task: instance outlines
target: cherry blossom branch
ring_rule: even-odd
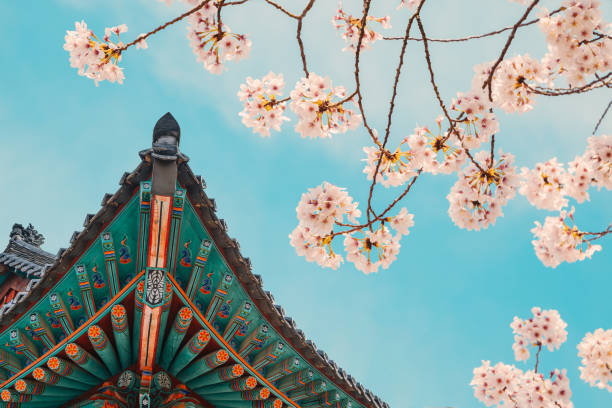
[[[609,87],[612,82],[612,71],[607,74],[601,77],[597,75],[597,79],[590,82],[580,87],[570,88],[554,88],[534,87],[527,84],[524,84],[527,88],[533,92],[541,95],[550,96],[561,96],[582,93],[587,92],[594,89],[602,87]]]
[[[278,4],[271,0],[265,0],[266,2],[274,7],[284,13],[290,17],[295,19],[299,19],[300,17],[290,12]]]
[[[536,374],[538,371],[539,359],[540,353],[542,349],[542,344],[540,343],[538,343],[538,349],[536,355],[535,369],[534,370]]]
[[[223,27],[221,16],[221,11],[224,4],[225,0],[221,0],[218,4],[217,11],[217,40],[221,40],[223,36],[222,26]]]
[[[362,16],[359,36],[355,51],[355,61],[354,68],[355,86],[356,88],[354,94],[357,94],[357,104],[363,119],[363,123],[374,143],[380,148],[382,145],[378,139],[370,125],[368,124],[362,100],[363,100],[360,87],[360,70],[359,66],[361,51],[361,47],[365,30],[371,0],[364,0],[363,16]],[[368,216],[369,218],[369,211],[367,211]]]
[[[304,46],[303,42],[301,38],[301,33],[303,22],[303,20],[308,13],[314,5],[315,0],[310,0],[299,16],[290,12],[275,2],[271,0],[264,0],[269,4],[275,8],[282,12],[288,16],[297,20],[298,21],[297,28],[297,32],[296,36],[297,40],[304,73],[307,78],[309,76],[309,72],[307,68],[306,55],[305,56]]]
[[[612,99],[608,104],[602,115],[600,117],[592,132],[592,135],[595,135],[600,125],[607,114],[609,110],[612,105]]]
[[[432,42],[446,43],[463,42],[478,39],[484,38],[497,35],[509,30],[513,30],[514,26],[509,26],[494,31],[483,34],[470,36],[459,38],[439,39],[441,38],[427,38],[427,41]],[[532,25],[540,21],[540,18],[537,18],[525,23],[520,24],[519,27],[524,27]],[[549,17],[554,15],[566,9],[565,7],[561,7],[546,15]],[[403,37],[383,37],[384,40],[403,40]],[[408,40],[413,41],[423,41],[423,37],[409,37]]]
[[[612,234],[612,222],[604,231],[598,232],[583,232],[584,235],[594,235],[591,238],[584,240],[588,242],[603,238],[605,236],[609,234]]]
[[[406,49],[407,43],[411,28],[415,18],[419,21],[419,13],[425,2],[425,0],[421,0],[421,1],[417,9],[410,19],[406,27],[405,35],[400,54],[399,62],[397,67],[393,85],[392,96],[390,100],[390,104],[385,132],[384,140],[381,147],[381,153],[379,156],[370,187],[368,199],[368,221],[370,213],[375,216],[375,212],[372,208],[371,203],[374,189],[377,179],[378,172],[383,158],[390,134],[390,129],[392,121],[392,117],[395,105],[395,101],[397,94],[397,89],[402,68],[404,61],[404,57]]]
[[[204,7],[211,0],[205,0],[193,8],[173,19],[145,34],[138,37],[133,41],[116,50],[120,53],[126,50],[130,47],[144,40],[150,36],[155,34],[158,32],[163,30],[169,26],[174,24],[179,21],[180,21]]]
[[[423,39],[425,58],[430,77],[430,83],[431,83],[435,94],[441,108],[450,125],[451,130],[445,140],[453,133],[461,140],[461,136],[455,127],[455,121],[451,118],[449,113],[441,96],[435,81],[435,77],[431,61],[431,57],[428,45],[428,41],[420,18],[417,16],[416,18],[419,29]],[[468,149],[464,147],[464,149],[468,157],[471,161],[482,173],[486,173],[482,167],[473,157]]]
[[[540,0],[534,0],[528,7],[523,15],[513,27],[511,32],[504,46],[500,55],[494,64],[488,77],[483,83],[482,88],[488,87],[488,96],[490,101],[493,102],[492,95],[492,81],[495,71],[501,62],[504,58],[512,42],[519,27],[528,16],[529,14],[539,1]]]
[[[410,181],[407,185],[403,192],[390,203],[384,211],[383,211],[373,219],[364,224],[359,224],[359,225],[335,222],[336,225],[344,227],[350,227],[350,229],[333,233],[327,236],[332,238],[339,235],[344,235],[353,232],[361,230],[365,228],[369,228],[372,224],[378,221],[385,219],[385,215],[398,203],[409,193],[412,187],[422,172],[422,169],[418,169],[417,173]]]

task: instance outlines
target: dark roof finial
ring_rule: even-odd
[[[15,223],[12,228],[10,235],[10,239],[14,239],[23,241],[32,245],[39,247],[43,244],[45,240],[44,236],[35,229],[31,223],[26,227],[19,223]]]
[[[172,114],[168,112],[159,119],[154,127],[153,134],[152,156],[157,159],[164,161],[169,161],[176,160],[179,153],[180,131],[180,126],[172,115]]]
[[[165,136],[170,136],[176,138],[177,145],[180,140],[180,127],[178,123],[171,113],[168,112],[160,118],[157,122],[154,128],[153,133],[153,141],[154,143],[158,141],[160,137]]]

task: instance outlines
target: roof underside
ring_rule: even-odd
[[[259,385],[272,390],[271,398],[281,398],[289,406],[300,406],[301,402],[320,397],[324,391],[338,394],[339,401],[346,405],[381,408],[389,406],[357,382],[316,347],[274,301],[270,293],[263,290],[261,276],[252,274],[250,261],[241,255],[238,242],[228,236],[225,222],[216,217],[214,200],[206,197],[204,180],[192,172],[182,155],[178,167],[177,184],[172,215],[173,228],[169,248],[170,263],[167,281],[173,287],[174,295],[171,301],[173,314],[181,307],[190,307],[195,317],[179,347],[184,347],[198,330],[207,330],[213,339],[198,358],[214,350],[226,350],[230,355],[230,363],[240,365],[257,379]],[[15,382],[22,377],[31,380],[35,367],[45,367],[51,356],[68,357],[65,350],[67,343],[76,343],[95,356],[94,349],[85,330],[98,321],[110,340],[115,338],[109,316],[112,305],[122,303],[128,311],[132,334],[139,328],[134,297],[135,289],[144,272],[143,254],[146,250],[146,229],[142,225],[148,221],[145,192],[152,173],[151,150],[141,152],[142,163],[132,172],[123,174],[118,192],[105,195],[99,213],[86,216],[83,231],[73,233],[69,249],[61,250],[57,259],[38,249],[36,261],[23,256],[23,267],[40,274],[45,270],[40,263],[53,262],[39,281],[33,281],[28,293],[0,317],[0,354],[0,362],[6,379],[0,388],[15,391]],[[308,381],[325,382],[324,388],[304,399],[288,397],[282,390],[277,389],[280,378],[270,375],[272,362],[299,361],[299,369],[313,372]],[[112,373],[105,380],[115,379],[124,369],[133,368],[136,356],[133,352],[130,360],[120,365],[120,371]],[[256,364],[262,353],[276,347],[274,358],[266,365]],[[171,318],[159,337],[160,346],[167,340],[173,327]],[[121,297],[111,291],[113,264]],[[245,343],[254,339],[262,340],[251,350],[244,351]],[[199,257],[206,241],[211,243],[207,257]],[[4,251],[0,263],[13,262]],[[171,374],[173,387],[183,381]],[[204,404],[206,393],[193,396]],[[265,337],[256,335],[265,326]],[[200,274],[194,286],[193,281],[197,270]],[[245,302],[252,306],[245,312]],[[47,332],[47,337],[41,335],[40,329]],[[169,369],[158,363],[158,369]],[[322,406],[343,406],[336,403]]]

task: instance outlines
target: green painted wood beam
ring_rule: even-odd
[[[70,389],[74,389],[82,391],[90,388],[90,386],[86,384],[77,381],[71,380],[68,378],[55,374],[48,370],[41,367],[37,367],[33,372],[32,375],[36,380],[46,384]]]
[[[0,368],[2,368],[9,372],[11,376],[12,375],[18,373],[21,369],[21,364],[20,360],[17,355],[2,348],[0,348]]]
[[[168,371],[174,376],[195,358],[204,348],[210,340],[210,333],[206,330],[201,329],[181,348]]]
[[[29,361],[34,361],[38,358],[39,354],[37,349],[34,345],[33,342],[18,329],[15,328],[10,330],[9,335],[9,344],[19,353],[24,355]]]
[[[312,370],[308,368],[299,371],[293,374],[286,376],[279,380],[276,385],[277,389],[284,392],[292,390],[305,385],[313,380],[314,374]]]
[[[323,380],[315,380],[301,387],[297,388],[293,390],[288,393],[289,398],[295,401],[299,401],[306,398],[316,396],[326,391],[327,383]]]
[[[286,350],[285,343],[279,340],[273,342],[255,356],[251,364],[252,367],[260,372],[264,367],[276,362],[278,359]]]
[[[28,326],[45,345],[48,349],[52,349],[56,344],[56,340],[52,331],[49,327],[46,320],[42,318],[38,312],[32,312],[29,316],[29,326]]]
[[[266,378],[272,382],[277,380],[281,378],[294,373],[299,369],[301,364],[300,360],[296,357],[288,357],[282,361],[270,366],[266,369]]]
[[[15,384],[15,390],[22,394],[39,395],[45,399],[52,397],[68,397],[72,398],[82,393],[80,390],[72,390],[64,388],[47,385],[37,381],[26,379],[18,379]]]
[[[228,361],[229,355],[225,350],[221,349],[221,350],[214,351],[194,361],[178,373],[176,377],[184,383],[185,383],[212,370]]]
[[[215,408],[282,408],[283,404],[281,399],[272,399],[274,400],[254,401],[218,401],[214,403]]]
[[[241,305],[236,311],[233,316],[230,320],[225,329],[223,333],[223,337],[226,341],[230,342],[236,333],[242,326],[253,309],[251,301],[244,301]]]
[[[306,399],[300,402],[300,406],[304,408],[320,408],[333,407],[337,405],[340,400],[340,395],[336,390],[331,390],[325,392],[317,397],[311,398]]]
[[[221,367],[200,376],[194,378],[186,383],[189,388],[194,389],[212,385],[233,380],[243,375],[245,369],[239,364],[235,364],[224,367]]]
[[[134,292],[134,318],[132,332],[133,333],[132,340],[132,354],[136,359],[139,353],[142,313],[144,305],[144,290],[145,284],[144,280],[138,281],[138,283]]]
[[[95,357],[75,343],[69,343],[64,350],[71,360],[86,371],[102,380],[106,379],[111,376],[106,367]]]
[[[120,371],[120,367],[114,347],[108,339],[108,337],[101,327],[97,325],[91,325],[88,330],[88,337],[94,349],[100,358],[104,363],[112,376]]]
[[[71,362],[55,356],[47,360],[47,366],[55,373],[65,378],[83,383],[91,386],[100,382],[100,379],[82,369]]]
[[[194,389],[192,390],[205,397],[214,394],[225,393],[235,391],[243,391],[250,390],[254,389],[257,385],[257,381],[255,377],[251,376],[247,376],[245,377],[239,378],[232,380],[228,382],[224,382],[203,387]]]
[[[156,349],[156,361],[160,361],[160,356],[164,341],[165,332],[167,325],[167,321],[169,317],[170,308],[172,300],[173,293],[171,284],[168,282],[166,282],[164,297],[164,301],[162,307],[162,311],[159,330],[158,337],[158,343]]]
[[[251,390],[236,392],[221,393],[208,396],[207,401],[214,403],[225,401],[262,401],[268,399],[270,395],[270,390],[265,387],[257,387]]]
[[[121,367],[124,371],[128,366],[132,364],[132,358],[130,336],[130,330],[126,308],[120,304],[115,304],[111,310],[111,322],[116,349],[118,353]]]
[[[193,314],[191,309],[187,307],[183,307],[179,311],[164,343],[162,355],[159,363],[162,368],[167,369],[172,361],[189,327],[192,320]]]

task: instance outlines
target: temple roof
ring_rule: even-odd
[[[204,190],[206,186],[203,178],[194,174],[187,163],[189,159],[181,153],[175,152],[178,166],[177,182],[185,191],[187,197],[223,257],[231,268],[245,292],[268,322],[303,359],[331,381],[341,390],[365,407],[380,408],[387,408],[388,405],[358,382],[332,360],[299,330],[294,320],[285,314],[283,308],[275,303],[272,294],[264,289],[261,276],[253,273],[250,260],[241,254],[238,241],[229,237],[225,220],[217,218],[215,200],[208,197]],[[30,286],[27,294],[8,310],[0,313],[0,329],[5,329],[24,314],[36,300],[42,296],[68,272],[83,253],[97,240],[114,217],[137,193],[142,183],[150,179],[153,172],[153,157],[159,153],[150,148],[140,152],[141,162],[134,171],[124,174],[119,182],[120,188],[113,194],[106,194],[101,202],[102,207],[95,215],[86,215],[83,230],[74,232],[68,248],[59,252],[57,258],[34,246],[21,241],[12,239],[4,253],[0,255],[0,263],[11,262],[33,273],[44,273],[41,279]],[[170,157],[165,144],[162,158]],[[54,263],[49,268],[44,269],[47,263]]]

